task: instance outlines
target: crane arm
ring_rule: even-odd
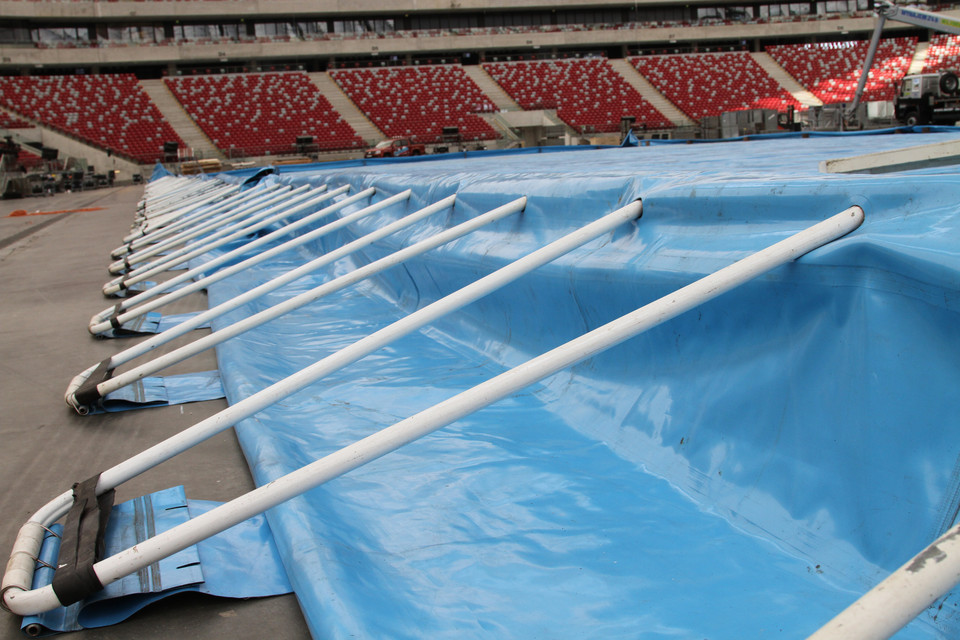
[[[853,116],[861,100],[879,42],[882,29],[887,19],[928,28],[935,31],[960,35],[960,19],[955,18],[922,10],[909,6],[903,7],[895,5],[889,2],[880,2],[876,4],[877,21],[854,97],[853,101],[847,111],[848,116]]]

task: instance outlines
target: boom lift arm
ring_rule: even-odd
[[[855,114],[860,103],[879,42],[882,30],[887,19],[928,28],[935,31],[960,35],[960,19],[950,17],[918,9],[912,6],[900,7],[885,0],[881,0],[876,6],[877,20],[865,60],[864,65],[853,100],[847,111],[847,115],[851,117]]]

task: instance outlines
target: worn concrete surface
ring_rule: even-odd
[[[98,340],[85,329],[91,316],[114,303],[103,297],[99,289],[108,278],[109,253],[129,230],[137,202],[143,195],[143,186],[128,186],[0,202],[0,484],[0,553],[5,563],[20,525],[37,509],[77,481],[90,477],[227,406],[223,400],[81,418],[62,401],[68,381],[76,374],[131,344],[130,340]],[[117,626],[71,634],[77,639],[268,638],[279,640],[310,637],[294,595],[242,601],[182,594],[151,607]],[[119,487],[117,502],[183,483],[190,498],[225,501],[252,488],[250,474],[231,429]],[[216,366],[215,355],[208,351],[163,372],[168,373],[209,370]],[[205,294],[196,293],[163,308],[165,314],[206,308]],[[0,640],[22,637],[18,618],[6,612],[0,614]],[[8,218],[10,211],[55,211],[103,206],[99,211]],[[164,353],[202,334],[195,332],[157,350]]]

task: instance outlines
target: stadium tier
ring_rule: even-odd
[[[796,45],[767,46],[766,51],[789,73],[818,98],[827,104],[852,101],[868,48],[868,41],[848,41],[843,42]],[[881,40],[876,55],[863,96],[863,101],[875,101],[892,100],[895,94],[895,84],[907,71],[913,58],[917,43],[917,38],[893,38]]]
[[[960,36],[943,34],[938,34],[931,37],[923,69],[924,73],[937,71],[943,69],[960,69]]]
[[[330,75],[346,94],[380,130],[390,137],[408,137],[424,144],[440,143],[444,127],[457,127],[463,140],[490,140],[499,136],[478,114],[497,110],[494,104],[466,74],[460,65],[429,65],[423,66],[331,70]]]
[[[312,136],[317,147],[322,150],[356,149],[364,147],[364,142],[303,72],[281,73],[210,75],[166,79],[167,85],[188,113],[218,148],[228,154],[259,155],[289,154],[295,152],[297,136]]]
[[[33,127],[32,124],[24,120],[11,115],[5,112],[0,112],[0,129],[24,129]]]
[[[108,75],[34,76],[0,76],[0,102],[9,109],[95,146],[142,163],[152,163],[162,158],[164,141],[182,141],[142,90],[133,74]]]
[[[791,105],[797,108],[803,107],[790,93],[785,90],[746,52],[727,52],[712,54],[691,54],[657,55],[630,58],[630,62],[659,91],[675,105],[694,120],[707,116],[716,116],[727,111],[761,108],[781,111]]]
[[[28,170],[41,166],[43,163],[42,157],[22,147],[18,153],[17,160],[21,166]]]
[[[621,116],[635,116],[637,124],[642,124],[649,128],[670,128],[673,124],[649,103],[612,68],[605,58],[587,58],[544,61],[487,63],[482,66],[523,109],[556,109],[559,117],[579,133],[619,131]]]

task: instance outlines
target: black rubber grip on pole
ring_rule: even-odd
[[[78,389],[73,395],[78,404],[88,406],[95,406],[102,397],[97,388],[100,383],[111,378],[113,374],[113,369],[109,367],[110,360],[109,358],[102,361],[97,367]]]
[[[57,565],[52,584],[54,592],[62,605],[68,606],[100,591],[103,587],[92,566],[104,556],[104,536],[116,492],[112,489],[97,497],[96,489],[100,474],[73,486],[74,502],[66,517]]]
[[[120,302],[115,305],[112,315],[109,317],[109,321],[114,330],[119,331],[121,330],[122,326],[118,319],[120,314],[122,305],[124,303]]]

